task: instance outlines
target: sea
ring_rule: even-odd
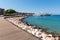
[[[49,32],[51,32],[60,33],[60,15],[53,15],[49,16],[30,16],[24,19],[24,21],[29,23],[30,24],[37,26],[35,27],[40,27],[45,29]]]

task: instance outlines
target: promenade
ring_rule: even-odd
[[[26,32],[18,28],[4,19],[2,18],[4,17],[0,17],[0,40],[39,40],[37,38]]]

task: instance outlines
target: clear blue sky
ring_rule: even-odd
[[[22,12],[20,11],[25,12],[50,12],[54,14],[60,14],[60,0],[0,0],[0,8],[8,9],[11,8],[17,10],[15,11],[19,11]]]

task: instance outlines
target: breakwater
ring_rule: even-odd
[[[24,30],[33,35],[42,40],[50,40],[48,39],[53,40],[60,40],[59,35],[60,34],[55,34],[51,32],[47,32],[42,28],[37,28],[36,26],[29,24],[25,22],[25,24],[22,20],[27,17],[23,16],[21,17],[17,17],[7,18],[5,19],[11,22]],[[53,34],[54,34],[54,35],[53,36]]]

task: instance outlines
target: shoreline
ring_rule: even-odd
[[[15,17],[7,18],[5,19],[19,27],[20,28],[21,28],[31,34],[42,40],[49,40],[47,39],[56,40],[54,39],[59,40],[60,40],[60,35],[59,34],[55,34],[52,32],[47,32],[42,28],[38,28],[35,26],[22,21],[22,20],[26,18],[28,16],[24,16],[20,17]]]

